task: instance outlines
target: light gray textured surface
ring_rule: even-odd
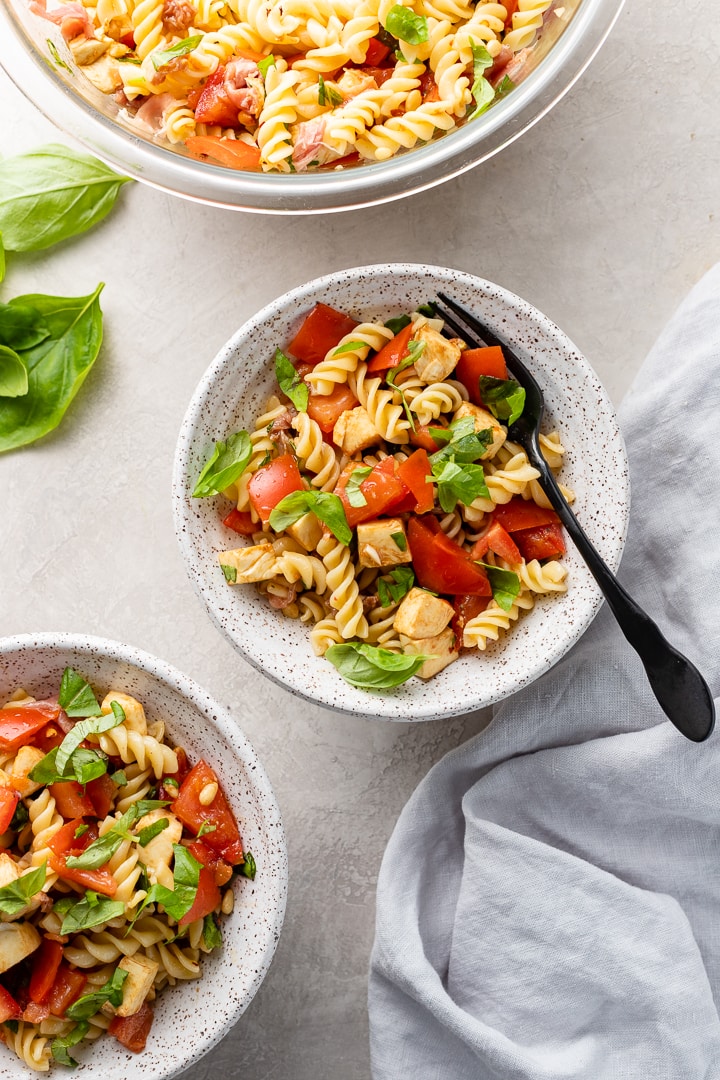
[[[390,259],[450,264],[496,281],[530,300],[569,333],[618,401],[653,340],[689,288],[719,256],[720,232],[717,209],[720,18],[714,0],[699,0],[684,30],[674,0],[630,0],[618,26],[589,72],[549,116],[503,154],[463,178],[405,202],[320,220],[253,218],[190,204],[135,185],[123,193],[121,207],[96,232],[44,255],[11,258],[1,299],[32,290],[81,295],[103,279],[107,346],[61,430],[38,445],[0,460],[0,634],[53,629],[85,631],[132,642],[173,662],[227,705],[255,746],[273,782],[288,832],[291,885],[285,929],[270,975],[235,1032],[194,1070],[194,1078],[246,1070],[257,1080],[368,1080],[366,973],[372,934],[376,875],[384,846],[403,803],[432,763],[481,727],[481,717],[415,726],[353,722],[298,702],[254,673],[211,626],[185,575],[172,531],[169,484],[176,433],[193,389],[215,352],[246,317],[285,289],[336,268]],[[0,151],[8,156],[58,135],[0,74]]]

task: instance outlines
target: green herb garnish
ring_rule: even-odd
[[[203,35],[195,35],[186,38],[163,50],[155,50],[151,55],[151,60],[156,71],[169,63],[174,59],[187,54],[192,51],[201,43]]]
[[[352,538],[352,531],[349,527],[341,499],[332,493],[319,491],[296,491],[282,499],[270,514],[269,523],[275,531],[282,532],[308,512],[314,513],[330,530],[341,543],[348,545]]]
[[[222,935],[218,922],[214,915],[210,914],[205,917],[203,923],[203,941],[206,949],[211,950],[222,946],[223,942]]]
[[[4,886],[0,887],[0,914],[11,916],[16,915],[26,907],[29,900],[41,890],[46,878],[46,864],[43,863],[35,869]]]
[[[228,438],[227,442],[217,441],[212,454],[201,471],[193,493],[193,497],[202,498],[220,493],[237,480],[246,467],[252,455],[252,444],[247,431],[241,430]]]
[[[488,376],[479,376],[479,383],[480,394],[485,405],[494,416],[510,426],[521,416],[525,405],[526,391],[513,379],[503,380]]]
[[[54,1039],[51,1044],[51,1052],[54,1059],[59,1063],[71,1068],[77,1067],[77,1061],[68,1053],[68,1048],[74,1046],[85,1038],[89,1029],[89,1025],[85,1020],[75,1025],[69,1033],[63,1036],[59,1036]]]
[[[63,672],[58,699],[58,703],[70,718],[96,716],[101,714],[101,708],[89,683],[74,669],[67,667]]]
[[[395,532],[391,533],[391,537],[394,541],[397,547],[403,552],[407,552],[407,540],[404,532]]]
[[[346,484],[345,491],[348,501],[352,507],[357,508],[367,505],[367,501],[361,489],[360,484],[372,473],[372,468],[368,466],[362,466],[353,470]]]
[[[309,392],[308,386],[300,376],[288,357],[278,348],[275,354],[275,373],[281,391],[288,397],[299,412],[307,411]]]
[[[470,41],[473,58],[473,76],[474,80],[471,92],[476,105],[468,120],[473,120],[487,109],[494,99],[495,92],[491,84],[484,76],[484,72],[493,65],[493,60],[485,46],[481,44],[476,44],[471,37]]]
[[[467,506],[480,497],[489,499],[489,494],[482,465],[459,464],[452,458],[432,464],[432,476],[427,478],[437,484],[438,499],[444,512],[449,513],[453,511],[458,501]]]
[[[170,823],[168,818],[163,817],[140,830],[138,837],[138,842],[140,846],[145,847],[153,839],[168,827]]]
[[[384,577],[378,578],[378,595],[382,607],[387,608],[399,602],[413,587],[415,579],[413,570],[408,567],[398,567],[390,571],[389,580]]]
[[[405,682],[419,670],[423,663],[431,657],[420,654],[414,655],[395,653],[381,647],[360,642],[350,642],[331,646],[324,655],[335,666],[342,677],[352,685],[358,688],[368,690],[377,690],[393,688]]]
[[[61,934],[70,934],[99,925],[125,914],[125,904],[121,901],[115,901],[88,890],[82,900],[74,902],[72,898],[65,898],[54,905],[54,910],[64,916],[60,930]]]
[[[509,611],[520,591],[521,585],[520,578],[515,572],[488,565],[484,563],[480,563],[486,572],[493,594],[493,599],[505,612]]]
[[[82,1021],[94,1016],[107,1001],[116,1008],[122,1004],[123,996],[123,985],[128,975],[128,971],[122,968],[117,967],[110,978],[99,990],[81,997],[66,1009],[66,1014],[70,1019]]]
[[[388,12],[385,23],[385,29],[396,38],[413,45],[421,44],[428,41],[429,35],[427,19],[423,16],[416,15],[413,11],[400,5],[396,5]]]
[[[256,874],[256,864],[252,852],[246,851],[244,854],[244,861],[239,868],[239,873],[249,879],[254,881]]]

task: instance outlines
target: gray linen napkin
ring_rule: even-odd
[[[604,607],[588,632],[551,672],[498,708],[490,728],[443,759],[423,781],[403,811],[385,854],[378,884],[376,938],[368,993],[374,1080],[638,1080],[691,1080],[720,1077],[720,1023],[713,995],[720,990],[720,731],[700,747],[687,741],[665,720],[645,682],[639,662]],[[720,683],[720,498],[720,264],[697,285],[653,348],[620,411],[634,480],[631,528],[620,576],[673,642],[697,663],[717,697]]]

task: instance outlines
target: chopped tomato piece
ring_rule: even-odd
[[[0,985],[0,1023],[19,1018],[22,1014],[22,1010],[19,1004],[5,988]]]
[[[378,38],[374,37],[369,40],[365,60],[365,65],[376,66],[380,66],[390,53],[390,46],[383,44]]]
[[[22,1019],[27,1022],[37,1024],[47,1019],[50,1014],[49,1003],[38,1004],[30,1000],[25,1006],[22,1015]]]
[[[33,745],[44,752],[46,754],[62,743],[65,734],[57,721],[44,726],[33,738]]]
[[[0,750],[7,752],[19,749],[22,746],[32,742],[34,735],[49,723],[58,720],[61,710],[57,702],[35,701],[26,705],[22,704],[8,705],[0,710]]]
[[[433,71],[426,71],[420,78],[420,83],[419,87],[422,97],[423,103],[436,101],[440,101],[440,93],[435,79],[435,75]]]
[[[19,792],[8,787],[0,787],[0,834],[4,833],[9,827],[15,812],[19,798]]]
[[[508,503],[499,505],[494,510],[492,520],[501,524],[509,534],[538,526],[559,523],[559,518],[554,510],[541,507],[531,501],[525,500],[519,496],[515,496]]]
[[[191,156],[199,160],[212,159],[212,163],[221,164],[229,168],[241,170],[257,170],[260,166],[260,149],[239,140],[209,135],[202,136],[196,135],[185,139],[185,145]]]
[[[215,875],[210,868],[204,866],[200,868],[198,884],[195,899],[192,906],[186,914],[181,917],[179,925],[184,926],[198,919],[202,919],[216,909],[221,901],[221,894],[215,879]]]
[[[198,862],[213,872],[215,883],[219,886],[225,885],[232,876],[232,866],[221,856],[206,845],[200,840],[194,840],[187,845],[188,849]]]
[[[436,429],[442,426],[438,423],[431,425],[422,425],[415,423],[415,430],[409,432],[409,439],[411,444],[425,449],[429,453],[437,452],[440,448],[440,443],[436,442],[432,436],[431,432]]]
[[[207,79],[203,87],[199,89],[192,90],[188,96],[188,103],[195,112],[195,117],[198,122],[225,127],[239,127],[239,108],[232,103],[225,87],[225,66],[221,65]]]
[[[375,374],[386,371],[399,365],[401,361],[409,355],[409,343],[413,333],[413,326],[410,322],[392,338],[387,343],[367,365],[368,374]]]
[[[484,536],[480,537],[473,547],[471,553],[472,559],[484,559],[488,551],[493,552],[512,566],[519,564],[522,559],[521,553],[512,538],[501,524],[493,520]]]
[[[354,330],[358,323],[355,319],[323,303],[318,303],[309,313],[288,348],[289,353],[299,360],[314,366],[325,357],[330,350],[339,343],[341,339]]]
[[[335,169],[339,166],[345,167],[346,166],[357,164],[361,161],[360,154],[357,152],[353,152],[340,158],[335,158],[321,164],[318,168],[328,170]]]
[[[106,772],[99,777],[89,782],[86,787],[86,793],[93,805],[95,817],[103,820],[109,813],[117,793],[117,786]]]
[[[288,495],[305,488],[295,457],[289,453],[280,456],[268,464],[257,469],[252,475],[248,484],[248,492],[251,503],[263,522],[267,523],[274,508]]]
[[[505,7],[506,11],[505,29],[509,29],[512,25],[513,16],[518,8],[518,0],[503,0],[503,6]]]
[[[464,629],[468,622],[484,611],[488,605],[491,598],[487,596],[461,594],[454,597],[453,605],[455,613],[452,622],[452,628],[455,632],[457,643],[462,643]]]
[[[71,868],[66,865],[66,856],[51,854],[48,859],[51,868],[63,879],[83,886],[87,889],[97,892],[112,898],[116,893],[118,885],[113,875],[107,869],[87,869]]]
[[[136,46],[134,36],[132,32],[130,32],[122,36],[119,40],[121,44],[132,50],[134,50]]]
[[[67,1009],[72,1004],[80,997],[87,982],[87,976],[80,971],[71,969],[64,961],[59,967],[49,993],[48,1002],[51,1015],[63,1017]]]
[[[223,525],[244,536],[251,536],[257,529],[257,525],[252,519],[252,515],[248,512],[239,510],[235,507],[222,520]]]
[[[431,468],[426,449],[419,448],[408,458],[399,464],[397,470],[397,475],[410,490],[416,500],[416,504],[413,508],[416,513],[422,514],[432,509],[434,502],[434,489],[432,484],[425,479],[431,474]]]
[[[342,412],[355,408],[359,403],[353,392],[347,384],[339,384],[330,395],[321,395],[310,392],[307,410],[308,416],[316,422],[324,433],[331,434],[338,419]]]
[[[513,537],[523,557],[527,562],[536,559],[541,560],[549,558],[554,558],[565,553],[566,548],[561,525],[557,524],[549,524],[515,532]]]
[[[96,823],[89,825],[79,837],[75,835],[79,828],[87,824],[80,816],[67,822],[48,840],[48,846],[55,855],[75,855],[83,852],[98,835]]]
[[[57,941],[44,936],[39,948],[34,953],[32,959],[32,971],[29,986],[29,994],[31,1002],[38,1004],[46,1002],[49,996],[63,957],[63,946]]]
[[[238,827],[231,809],[219,784],[218,778],[208,763],[201,759],[191,770],[183,782],[173,805],[173,811],[195,836],[204,823],[216,827],[202,836],[203,843],[211,849],[220,853],[226,860],[234,865],[242,861],[242,853],[238,857],[237,844],[242,844]],[[217,792],[211,802],[207,806],[200,802],[201,792],[211,784],[217,785]],[[232,859],[226,852],[233,845],[237,845],[231,850]]]
[[[411,494],[410,490],[396,474],[396,462],[391,456],[374,467],[360,486],[360,490],[365,500],[365,504],[359,507],[352,506],[347,496],[346,485],[355,470],[362,466],[355,462],[350,462],[340,475],[334,493],[339,496],[343,504],[348,522],[351,528],[362,522],[377,518],[381,514],[389,513],[401,504],[404,499]],[[411,502],[416,501],[413,495]]]
[[[138,1053],[145,1049],[147,1039],[154,1017],[153,1010],[148,1003],[144,1002],[136,1013],[126,1017],[115,1016],[108,1027],[108,1032],[112,1035],[123,1045],[132,1052]]]
[[[94,806],[89,796],[80,784],[75,781],[67,781],[49,785],[49,792],[55,800],[58,812],[67,820],[87,816],[93,816],[95,812]]]
[[[367,65],[362,65],[357,69],[373,78],[379,88],[389,79],[394,75],[394,67],[390,66],[386,67],[379,67]]]
[[[501,346],[490,346],[485,348],[470,349],[462,352],[453,377],[462,382],[468,391],[471,401],[478,406],[483,404],[479,389],[479,376],[488,376],[504,380],[508,380],[508,373]]]
[[[441,531],[434,518],[425,520],[415,517],[409,519],[408,538],[412,556],[412,564],[418,584],[422,587],[441,594],[466,594],[490,596],[492,591],[485,572],[471,559],[469,554]]]

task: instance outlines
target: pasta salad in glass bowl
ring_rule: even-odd
[[[0,697],[0,1036],[0,1077],[13,1071],[4,1054],[12,1051],[33,1071],[46,1071],[59,1063],[97,1076],[167,1076],[184,1068],[212,1046],[247,1005],[271,958],[282,917],[284,894],[284,844],[272,793],[250,748],[223,717],[211,720],[201,692],[156,660],[111,643],[57,636],[0,641],[4,669]],[[175,1037],[181,1025],[188,1039]]]
[[[588,570],[570,548],[522,448],[508,439],[508,429],[523,409],[523,392],[508,375],[501,348],[474,349],[445,333],[428,302],[440,289],[450,292],[506,335],[516,351],[532,341],[531,362],[547,396],[549,422],[541,446],[568,499],[601,514],[602,534],[595,537],[610,565],[618,562],[624,537],[628,500],[625,454],[612,409],[588,364],[549,320],[504,290],[455,271],[398,264],[347,271],[296,290],[257,315],[222,352],[196,392],[181,434],[175,468],[175,506],[178,537],[191,574],[215,620],[250,661],[295,691],[342,710],[397,719],[419,719],[482,707],[524,685],[561,656],[589,622],[600,602]]]

